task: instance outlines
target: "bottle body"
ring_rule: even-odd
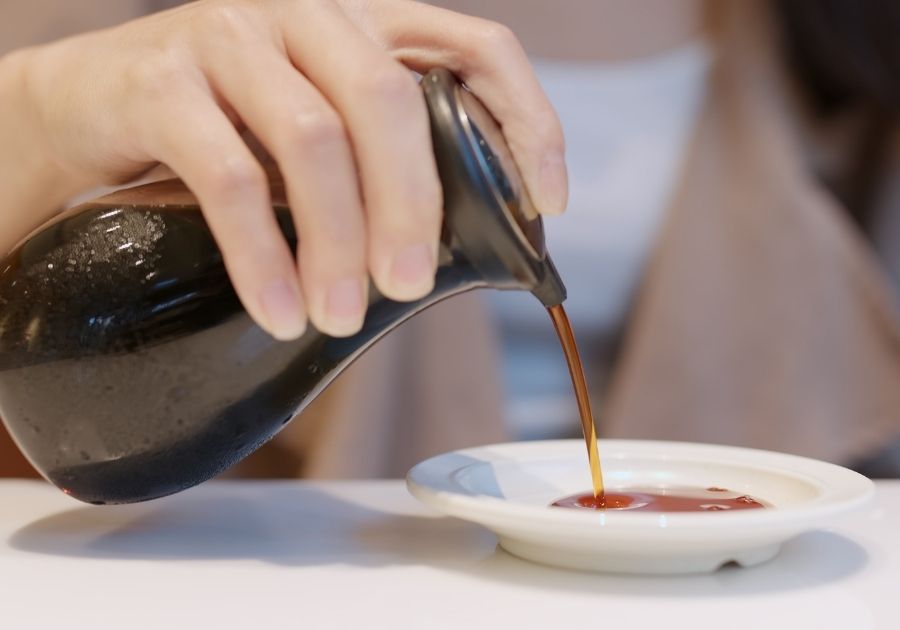
[[[373,291],[363,330],[349,338],[331,338],[312,328],[294,342],[277,342],[257,326],[241,306],[199,207],[92,204],[41,231],[18,248],[0,267],[0,415],[23,452],[45,477],[72,496],[95,504],[146,500],[179,491],[213,476],[240,460],[276,434],[365,349],[405,319],[444,298],[485,284],[458,253],[444,242],[435,290],[423,300],[406,304],[388,300]],[[286,207],[275,208],[287,241],[296,243]]]
[[[331,338],[311,328],[294,342],[277,342],[255,325],[242,307],[228,277],[220,253],[194,196],[177,180],[124,190],[72,211],[35,233],[0,263],[0,414],[23,453],[44,476],[75,498],[94,503],[123,503],[150,499],[188,488],[230,467],[274,435],[368,347],[411,316],[445,298],[480,286],[530,291],[547,307],[563,302],[566,290],[545,251],[541,219],[528,199],[498,125],[477,99],[446,70],[434,69],[421,80],[431,122],[433,148],[444,194],[444,224],[434,291],[420,300],[403,304],[385,299],[372,287],[363,330],[349,338]],[[288,244],[297,245],[281,181],[270,182],[276,215]]]

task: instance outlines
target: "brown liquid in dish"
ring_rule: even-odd
[[[587,449],[593,488],[593,497],[598,499],[604,497],[604,490],[597,444],[597,433],[591,407],[589,395],[582,364],[571,326],[563,306],[559,304],[548,309],[563,349],[575,392],[580,415],[583,433]]]
[[[590,399],[582,364],[571,326],[562,304],[547,308],[563,349],[574,388],[589,460],[593,492],[569,496],[554,502],[551,506],[579,509],[604,510],[633,510],[657,512],[688,512],[741,510],[763,508],[768,506],[754,497],[718,487],[698,488],[657,488],[635,487],[608,492],[604,490],[597,443],[597,432],[591,408]]]
[[[634,510],[656,512],[730,511],[763,508],[768,506],[754,497],[718,487],[702,488],[645,488],[636,487],[620,490],[610,491],[596,498],[592,493],[587,493],[569,496],[554,502],[552,506],[578,509],[599,510]]]

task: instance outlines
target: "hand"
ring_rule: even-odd
[[[428,293],[433,287],[442,202],[423,97],[410,70],[421,72],[438,65],[449,68],[477,94],[500,123],[536,206],[549,214],[563,211],[566,193],[563,140],[558,120],[515,37],[502,25],[403,0],[204,0],[116,27],[22,52],[23,78],[40,143],[59,170],[81,185],[127,182],[161,162],[174,170],[197,196],[242,303],[258,323],[278,339],[294,339],[305,330],[307,316],[321,332],[346,336],[360,329],[367,300],[368,274],[384,296],[410,301]],[[300,242],[296,262],[276,225],[264,170],[240,136],[246,129],[265,147],[283,175]]]

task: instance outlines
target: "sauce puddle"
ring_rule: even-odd
[[[664,488],[634,487],[605,492],[604,487],[597,444],[597,433],[584,372],[573,331],[563,306],[561,304],[547,308],[561,343],[576,396],[587,451],[592,483],[592,492],[565,497],[554,502],[552,506],[577,509],[606,510],[632,510],[658,512],[694,512],[756,509],[768,507],[764,502],[751,496],[719,487],[696,488],[678,487]]]
[[[765,503],[751,496],[716,487],[702,488],[677,487],[667,488],[651,488],[632,487],[621,490],[609,491],[597,498],[591,493],[578,494],[562,498],[551,505],[558,507],[594,510],[629,510],[655,512],[694,512],[756,509],[767,507]]]

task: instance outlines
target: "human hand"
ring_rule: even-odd
[[[115,27],[22,52],[23,73],[40,143],[63,173],[84,184],[125,183],[161,162],[174,170],[197,196],[242,303],[256,321],[278,339],[292,339],[302,334],[308,318],[320,331],[337,336],[356,333],[364,318],[369,273],[381,293],[396,300],[415,300],[432,290],[443,199],[433,157],[425,102],[412,74],[437,66],[449,68],[475,92],[501,125],[537,209],[547,213],[562,212],[567,194],[560,124],[514,35],[502,25],[405,0],[203,0]],[[257,139],[276,162],[284,180],[299,240],[296,261],[277,227],[264,170],[242,138],[245,129]]]

